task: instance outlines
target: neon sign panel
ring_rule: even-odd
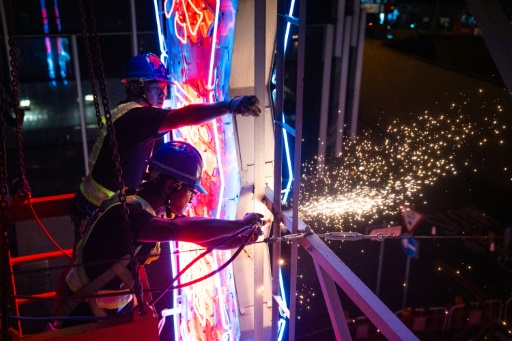
[[[228,88],[231,54],[234,35],[234,26],[237,1],[223,0],[202,1],[198,0],[164,0],[160,11],[156,0],[155,7],[160,41],[161,59],[167,66],[172,81],[170,107],[180,107],[193,103],[206,103],[219,101],[229,97]],[[228,115],[198,127],[185,127],[173,132],[173,139],[185,140],[195,146],[202,154],[205,165],[202,184],[209,194],[195,197],[192,205],[187,214],[191,216],[206,216],[229,219],[235,218],[237,201],[240,188],[240,179],[235,146],[232,118]],[[233,272],[230,266],[213,277],[174,293],[174,305],[180,313],[174,320],[175,340],[236,340],[240,337]],[[210,272],[229,259],[230,251],[214,251],[197,263],[181,277],[181,282],[186,282]],[[196,245],[187,243],[176,243],[181,255],[171,261],[174,274],[179,271],[178,265],[187,265],[199,252]]]

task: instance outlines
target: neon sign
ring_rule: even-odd
[[[233,43],[237,1],[223,0],[212,0],[205,2],[198,0],[164,0],[160,9],[156,0],[155,7],[160,41],[161,59],[166,65],[172,81],[169,107],[177,108],[193,103],[205,103],[216,102],[229,97],[228,90],[231,54]],[[202,186],[208,191],[208,195],[196,196],[187,214],[191,216],[205,216],[229,219],[235,218],[240,185],[240,179],[234,137],[233,122],[230,114],[201,126],[185,127],[173,132],[173,139],[184,140],[192,144],[201,152],[205,165],[203,175]],[[206,280],[174,292],[174,307],[178,307],[179,314],[174,318],[176,340],[237,340],[240,335],[233,271],[230,266],[216,275]],[[186,282],[210,272],[229,259],[231,251],[214,251],[192,266],[181,278],[179,282]],[[180,266],[185,266],[200,253],[196,245],[187,243],[176,243],[180,256],[171,260],[173,273],[177,273]]]

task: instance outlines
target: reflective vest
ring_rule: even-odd
[[[104,117],[102,117],[102,125],[99,130],[96,140],[88,159],[89,173],[80,185],[80,191],[87,200],[99,207],[103,201],[113,196],[115,193],[101,185],[92,178],[93,169],[103,145],[104,139],[107,133],[106,121]],[[128,102],[119,105],[111,112],[112,119],[112,123],[117,119],[133,108],[142,107],[141,105],[135,102]]]
[[[116,200],[112,200],[112,202],[89,227],[77,246],[75,259],[73,265],[68,273],[66,277],[66,282],[71,290],[76,294],[80,292],[84,288],[93,287],[90,292],[81,295],[100,294],[118,294],[124,291],[133,291],[134,282],[132,274],[126,267],[129,264],[130,256],[126,255],[102,274],[92,281],[90,281],[83,266],[83,249],[98,220],[100,219],[102,214],[112,207],[121,204]],[[123,307],[133,299],[133,295],[129,293],[125,295],[119,295],[94,298],[86,300],[89,304],[93,313],[97,316],[106,316],[104,309],[118,309]],[[154,216],[155,212],[148,202],[139,196],[134,195],[126,197],[126,203],[137,203],[145,210]],[[115,277],[119,277],[122,282],[120,290],[99,290]],[[62,315],[69,315],[74,307],[65,302],[60,309]],[[135,251],[136,256],[141,247],[140,245]],[[159,242],[155,248],[159,253]],[[154,254],[154,249],[150,256]],[[70,301],[79,301],[77,300],[67,300]],[[155,259],[154,255],[151,260]]]

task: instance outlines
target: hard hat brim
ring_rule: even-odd
[[[199,184],[195,186],[194,185],[195,189],[197,189],[200,193],[204,194],[208,194],[208,192]]]

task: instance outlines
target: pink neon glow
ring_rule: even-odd
[[[236,10],[230,0],[164,0],[163,7],[165,26],[168,31],[163,35],[170,50],[161,53],[169,56],[168,70],[173,81],[171,98],[174,102],[173,107],[180,107],[192,103],[216,102],[226,97],[228,88],[232,43]],[[238,167],[234,137],[233,125],[230,116],[217,119],[201,126],[184,127],[174,133],[174,139],[186,140],[195,146],[202,154],[205,165],[202,184],[209,194],[196,196],[187,214],[191,216],[213,216],[222,218],[233,219],[236,214],[236,203],[240,188]],[[222,272],[208,280],[183,289],[175,293],[175,297],[180,296],[183,310],[174,330],[180,330],[179,340],[238,340],[240,333],[232,268],[228,267]],[[215,269],[232,255],[229,251],[215,251],[197,263],[183,275],[181,282],[201,276]],[[176,265],[185,265],[196,256],[193,252],[182,252],[177,260],[173,260],[173,271],[177,270]],[[196,244],[178,243],[179,250],[197,250]],[[222,24],[218,19],[222,12]]]
[[[165,17],[170,20],[174,12],[174,21],[173,26],[177,37],[182,43],[186,43],[187,39],[188,38],[195,42],[198,35],[204,37],[207,35],[207,31],[213,21],[215,16],[201,0],[172,0],[165,0],[163,5]],[[197,34],[199,30],[201,34]]]
[[[174,0],[168,1],[170,0],[165,0],[164,3],[164,13],[167,19],[169,19],[173,11],[174,7],[175,1],[180,1],[178,0]],[[171,2],[170,6],[171,6],[168,10],[169,4],[169,2]]]

